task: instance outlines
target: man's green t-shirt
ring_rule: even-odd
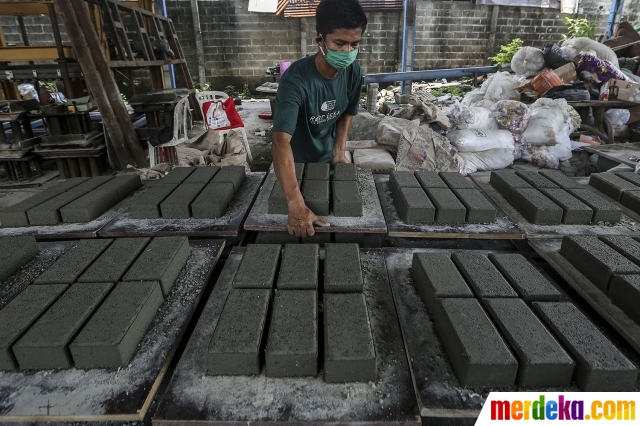
[[[333,149],[336,133],[336,122],[343,113],[355,116],[358,112],[361,89],[362,71],[358,63],[354,62],[344,70],[340,70],[335,78],[329,79],[322,76],[317,69],[315,63],[315,56],[310,56],[293,63],[282,76],[277,93],[273,132],[281,131],[292,135],[291,144],[295,162],[305,163],[316,162],[331,162],[333,155]]]

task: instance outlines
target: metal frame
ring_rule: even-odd
[[[363,76],[363,84],[376,83],[387,83],[399,81],[431,80],[435,79],[446,78],[475,77],[479,75],[484,75],[498,72],[499,68],[495,66],[486,66],[482,67],[477,67],[457,68],[399,72],[368,74]]]
[[[613,35],[613,29],[615,25],[617,16],[623,13],[624,4],[624,0],[612,0],[611,9],[609,15],[605,35],[605,40],[611,38]]]
[[[416,28],[415,24],[416,20],[416,9],[417,7],[416,0],[404,0],[403,27],[403,41],[401,63],[401,73],[409,72],[414,70],[415,50]],[[411,80],[403,80],[401,83],[401,94],[410,94],[412,90]]]

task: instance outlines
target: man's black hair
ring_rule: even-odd
[[[367,24],[367,18],[358,0],[322,0],[319,4],[316,10],[316,32],[324,37],[329,34],[338,29],[354,29],[361,28],[364,34]]]

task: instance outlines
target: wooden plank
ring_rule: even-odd
[[[142,341],[138,351],[127,368],[115,370],[103,369],[86,370],[80,376],[76,369],[24,373],[20,372],[0,372],[0,392],[4,395],[11,395],[10,400],[0,401],[0,422],[73,421],[141,421],[145,416],[173,357],[224,247],[224,241],[218,240],[190,240],[191,253],[186,265]],[[0,301],[8,299],[30,283],[29,274],[37,274],[42,265],[48,265],[72,246],[73,242],[41,243],[40,262],[32,262],[30,270],[23,270],[0,287]]]
[[[593,154],[597,154],[603,157],[616,162],[622,164],[635,168],[638,163],[629,159],[631,157],[636,156],[640,156],[640,145],[639,141],[634,143],[617,143],[598,146],[586,146],[582,148],[583,150]]]
[[[562,276],[572,288],[612,326],[636,351],[640,353],[640,325],[630,318],[610,300],[608,296],[560,254],[562,239],[551,239],[547,240],[529,240],[530,246]]]
[[[370,170],[359,170],[357,178],[363,205],[363,217],[337,217],[332,215],[322,216],[323,220],[330,223],[330,227],[314,227],[316,233],[330,233],[334,232],[347,233],[387,233],[387,228],[379,199],[377,193],[373,176]],[[274,183],[277,179],[272,169],[267,176],[263,185],[244,225],[244,230],[287,232],[287,215],[280,215],[268,214],[268,199]]]
[[[374,179],[390,237],[435,238],[478,239],[524,239],[525,235],[498,206],[492,203],[498,212],[496,222],[491,224],[467,224],[455,226],[440,224],[409,224],[400,219],[393,201],[389,185],[389,175],[375,175]]]
[[[241,231],[243,222],[246,217],[266,174],[262,173],[248,173],[245,181],[229,206],[227,211],[223,217],[214,219],[133,219],[127,209],[116,217],[98,233],[100,237],[151,236],[162,236],[185,235],[195,237],[236,237]],[[145,187],[149,187],[153,184],[149,182]],[[131,202],[136,202],[135,196]]]
[[[367,383],[328,384],[324,382],[321,372],[317,377],[285,378],[269,378],[263,373],[256,377],[224,376],[207,376],[203,361],[212,335],[231,287],[231,282],[246,248],[234,247],[193,332],[172,378],[154,416],[153,425],[179,425],[191,421],[200,425],[211,424],[283,424],[365,424],[369,425],[386,424],[419,425],[420,421],[414,389],[405,353],[381,250],[361,251],[361,260],[368,268],[363,268],[365,296],[368,308],[377,358],[379,380],[374,385]]]
[[[40,60],[55,60],[59,58],[58,48],[55,46],[12,46],[8,47],[0,47],[0,55],[3,61],[17,61]],[[63,46],[64,57],[67,58],[74,59],[75,57],[74,49],[70,46]]]
[[[480,187],[513,221],[521,229],[525,232],[527,239],[538,238],[557,238],[564,235],[617,235],[640,236],[640,223],[627,215],[623,214],[620,222],[612,225],[597,224],[579,225],[568,225],[564,224],[552,225],[539,225],[530,223],[513,207],[489,184],[490,172],[477,173],[472,175],[473,179]],[[585,189],[591,189],[588,184],[588,178],[574,178],[579,182],[585,184]]]

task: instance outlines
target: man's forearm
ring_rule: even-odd
[[[272,140],[272,155],[275,173],[284,190],[288,205],[303,203],[303,199],[296,179],[295,164],[290,142],[291,136],[283,132],[274,132]]]
[[[347,137],[352,126],[353,116],[347,114],[343,114],[338,120],[336,124],[336,138],[334,143],[333,154],[333,158],[344,156],[345,151],[346,147],[346,143]]]

